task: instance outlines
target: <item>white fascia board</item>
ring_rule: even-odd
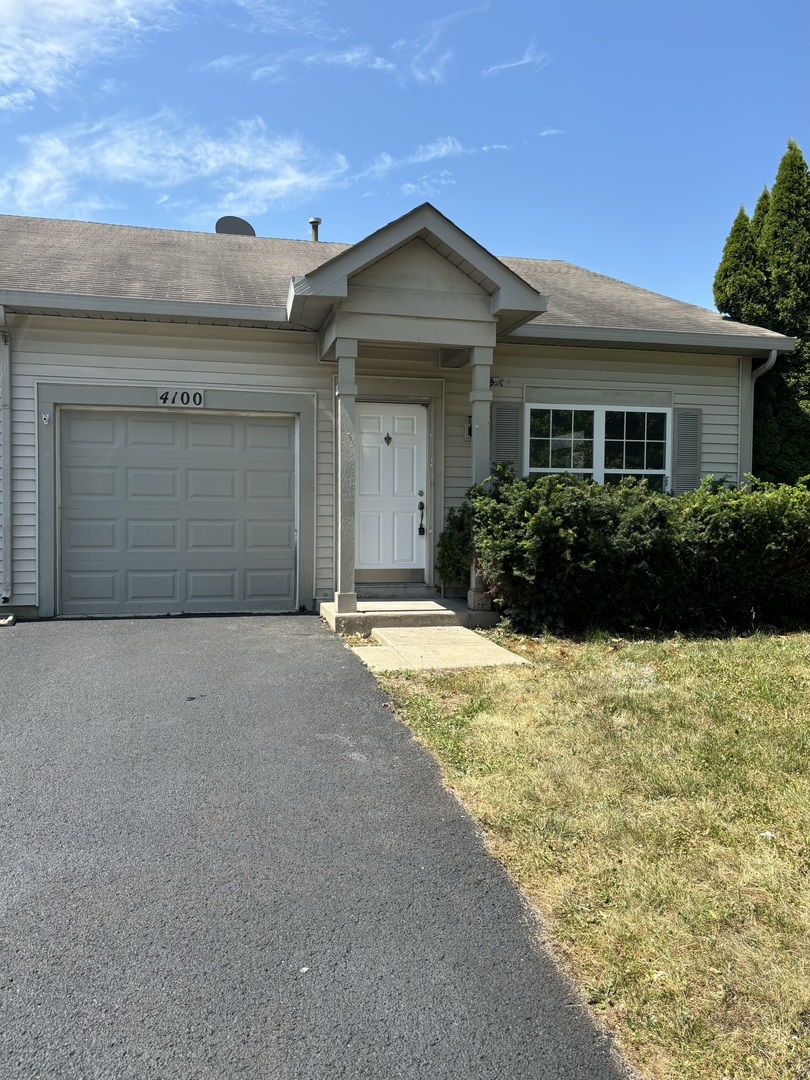
[[[668,346],[683,348],[722,350],[731,353],[751,354],[776,349],[780,352],[789,353],[795,349],[796,339],[769,332],[761,336],[755,335],[716,334],[704,332],[696,332],[558,326],[547,324],[541,326],[522,326],[510,335],[513,339],[540,343],[549,339],[554,341],[624,343],[636,346],[650,345],[655,347]]]
[[[290,304],[290,298],[295,297],[302,301],[311,296],[321,300],[337,303],[347,298],[348,294],[348,281],[346,273],[333,270],[332,276],[325,280],[320,284],[313,285],[314,272],[308,275],[292,278],[288,298],[288,308]]]
[[[210,318],[235,321],[250,320],[261,322],[284,324],[288,322],[286,308],[266,305],[255,305],[236,303],[211,302],[51,293],[6,289],[0,289],[0,303],[9,309],[22,308],[42,309],[104,315],[125,314],[174,316],[180,318]]]

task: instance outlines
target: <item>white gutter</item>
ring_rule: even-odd
[[[726,332],[722,333],[620,328],[555,326],[549,323],[525,325],[510,334],[511,343],[525,342],[542,343],[547,340],[560,345],[567,343],[625,344],[639,347],[664,348],[668,346],[679,349],[750,354],[759,351],[776,349],[780,352],[792,352],[795,348],[795,339],[767,331],[762,334],[742,334]]]
[[[12,531],[13,521],[12,486],[12,417],[11,394],[12,387],[11,372],[11,339],[4,308],[0,304],[0,426],[2,430],[2,441],[0,445],[0,457],[3,479],[0,495],[0,521],[2,525],[2,577],[0,581],[0,604],[8,604],[12,594],[13,573],[12,569],[13,549]]]
[[[756,382],[760,376],[771,370],[775,365],[778,353],[778,349],[771,349],[767,361],[758,368],[752,371],[752,385]]]

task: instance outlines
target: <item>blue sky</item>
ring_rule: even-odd
[[[563,259],[690,302],[712,307],[711,283],[727,233],[741,203],[751,212],[763,185],[771,185],[790,136],[810,159],[809,5],[803,0],[682,0],[676,5],[647,0],[566,0],[552,4],[515,0],[412,0],[404,4],[349,0],[0,0],[0,212],[209,231],[223,213],[247,217],[260,235],[309,238],[308,217],[322,217],[321,239],[354,242],[427,199],[497,255]]]

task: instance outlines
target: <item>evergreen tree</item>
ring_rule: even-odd
[[[761,239],[764,222],[770,207],[770,190],[765,186],[757,202],[754,213],[751,219],[751,232],[755,243],[758,245]]]
[[[715,303],[718,310],[735,320],[762,326],[768,315],[767,304],[767,279],[759,252],[746,211],[741,206],[724,246],[722,258],[714,279],[713,288]]]
[[[760,196],[751,220],[741,208],[728,237],[713,285],[718,310],[740,321],[761,326],[798,339],[796,351],[789,357],[781,357],[776,370],[756,383],[754,413],[754,474],[766,480],[791,483],[810,472],[810,174],[797,143],[790,139],[771,192],[766,186]]]
[[[810,172],[797,144],[790,139],[787,151],[781,160],[762,227],[760,247],[768,269],[771,298],[770,328],[791,336],[807,338],[810,327]]]

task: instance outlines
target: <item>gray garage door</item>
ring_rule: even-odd
[[[176,612],[295,611],[295,421],[291,416],[239,416],[226,414],[77,409],[63,411],[61,418],[60,609],[61,614],[154,614]]]

